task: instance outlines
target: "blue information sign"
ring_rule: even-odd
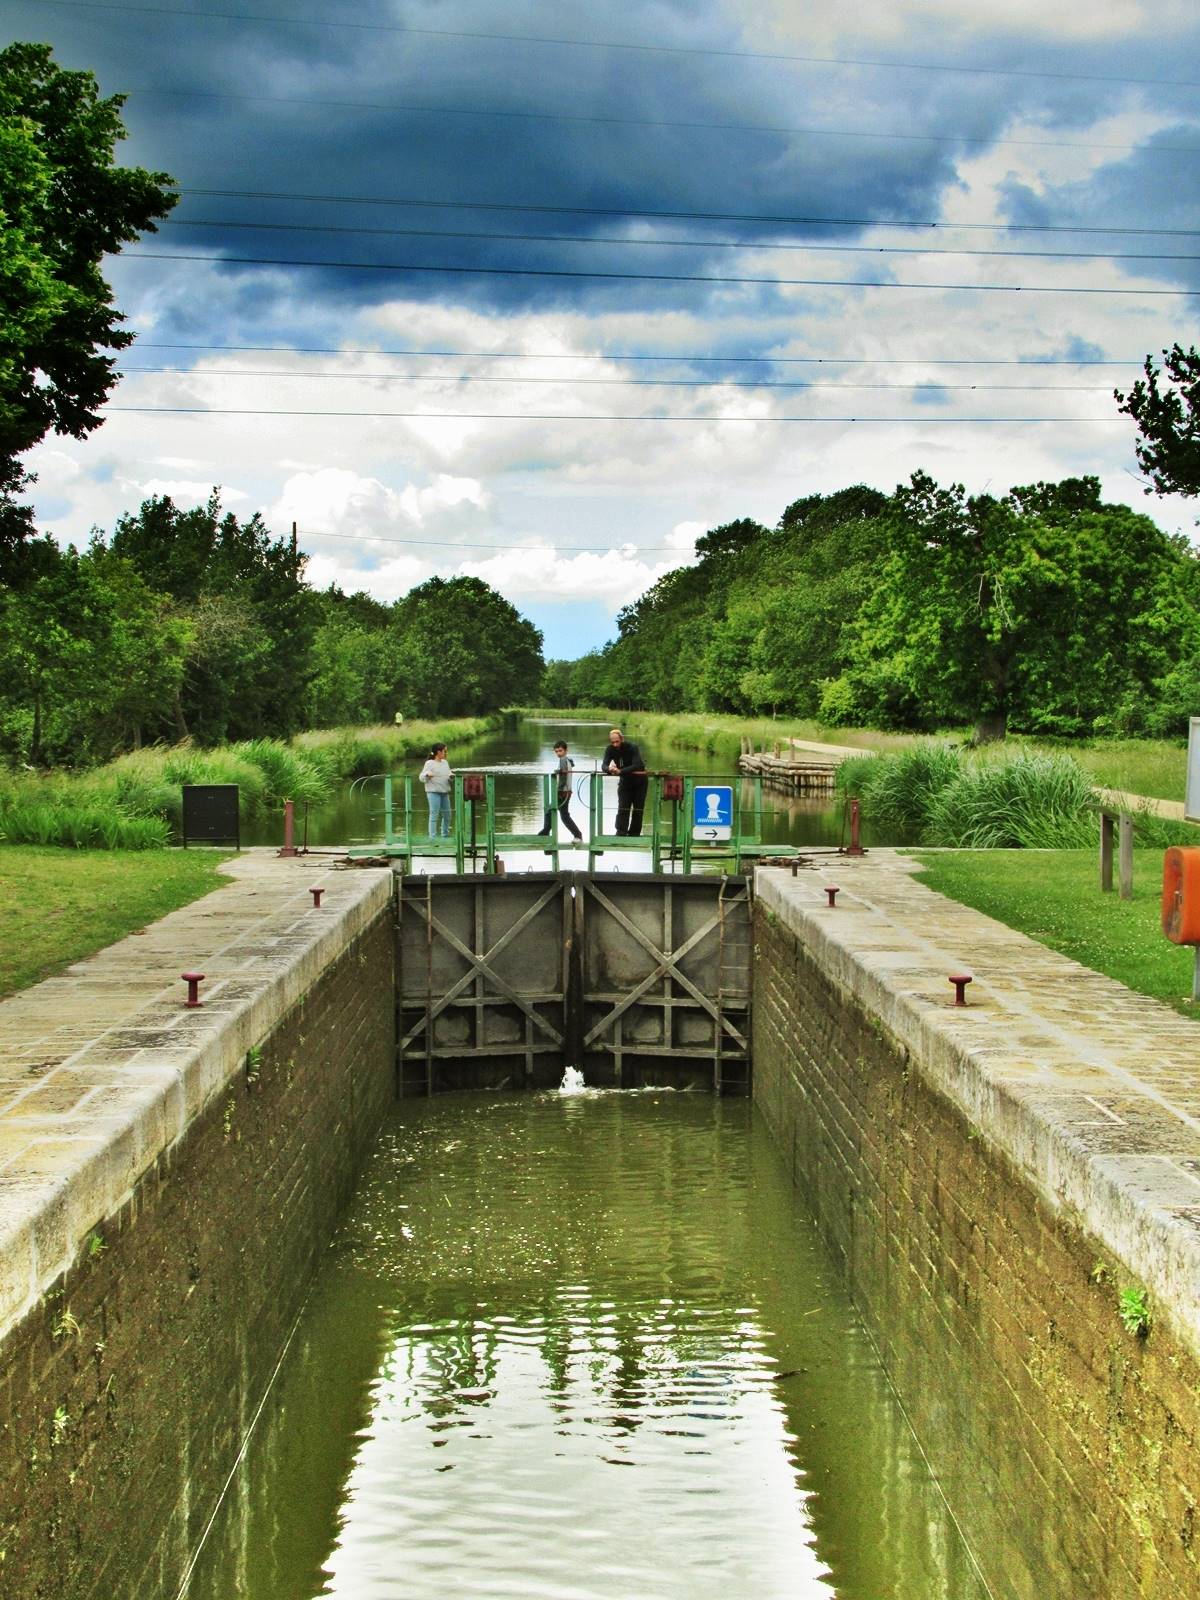
[[[693,839],[699,842],[714,842],[731,839],[732,835],[733,815],[733,791],[731,786],[698,786],[693,790]]]

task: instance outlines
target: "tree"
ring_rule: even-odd
[[[177,614],[187,623],[190,642],[183,687],[169,730],[177,738],[190,734],[204,741],[290,735],[301,726],[319,601],[304,581],[305,556],[284,539],[274,540],[257,512],[244,522],[222,508],[218,489],[204,506],[181,512],[168,497],[152,497],[135,514],[120,517],[111,539],[112,552],[131,561],[150,588],[173,597]]]
[[[893,497],[892,550],[859,617],[853,662],[830,706],[850,687],[857,713],[871,721],[920,727],[975,722],[979,737],[1003,737],[1010,725],[1032,733],[1089,734],[1131,697],[1146,697],[1180,652],[1164,619],[1195,609],[1187,598],[1195,561],[1187,547],[1126,506],[1102,504],[1098,479],[1088,478],[1016,488],[1005,498],[967,497],[960,485],[944,490],[920,472]]]
[[[92,73],[57,68],[48,45],[16,43],[0,52],[0,556],[7,554],[32,531],[30,511],[14,499],[32,479],[16,459],[50,431],[82,438],[100,424],[99,409],[116,381],[115,358],[101,352],[121,349],[133,342],[100,269],[102,259],[153,226],[177,201],[168,174],[114,165],[114,147],[126,134],[120,117],[123,95],[101,99]]]
[[[1144,379],[1137,380],[1128,395],[1115,391],[1120,410],[1131,416],[1142,434],[1135,446],[1138,462],[1149,475],[1156,490],[1190,496],[1200,495],[1200,351],[1193,347],[1185,351],[1178,342],[1163,352],[1163,374],[1170,384],[1160,387],[1160,375],[1151,357],[1146,357]]]
[[[395,604],[392,626],[398,692],[404,699],[404,709],[422,716],[460,716],[476,714],[536,699],[544,668],[541,632],[484,582],[474,576],[448,579],[434,578],[412,590]]]
[[[0,706],[9,752],[34,763],[49,761],[76,763],[106,758],[125,743],[139,743],[142,728],[167,716],[179,690],[188,630],[170,614],[167,600],[149,589],[131,566],[97,544],[81,556],[72,547],[62,551],[50,538],[30,542],[22,568],[23,583],[0,589]]]

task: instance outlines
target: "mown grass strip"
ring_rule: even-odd
[[[930,888],[997,919],[1057,951],[1140,992],[1163,1001],[1189,1016],[1200,1012],[1191,1002],[1192,950],[1172,945],[1160,930],[1161,850],[1135,850],[1133,900],[1100,891],[1097,853],[1090,850],[1003,850],[911,852],[922,865],[920,880]]]
[[[9,846],[0,848],[0,892],[5,908],[0,934],[0,998],[35,983],[228,882],[216,871],[226,852],[174,851],[71,850],[53,847]]]

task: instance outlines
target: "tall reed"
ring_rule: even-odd
[[[302,735],[290,742],[264,738],[204,750],[188,742],[169,747],[153,747],[126,754],[103,767],[83,772],[0,772],[0,842],[58,844],[107,848],[153,848],[165,846],[182,821],[182,786],[186,784],[237,784],[242,821],[250,821],[290,799],[315,803],[328,798],[341,783],[356,775],[386,771],[425,754],[436,738],[459,747],[498,725],[499,717],[478,717],[380,727],[321,730]]]

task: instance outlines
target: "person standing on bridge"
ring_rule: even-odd
[[[617,806],[615,833],[619,836],[640,836],[643,813],[648,786],[648,775],[640,751],[635,743],[626,739],[621,729],[611,729],[610,740],[601,759],[601,769],[604,774],[618,776]]]
[[[426,790],[429,812],[429,838],[440,836],[448,837],[450,830],[450,797],[452,778],[452,771],[447,758],[447,746],[443,743],[435,743],[431,748],[430,756],[422,767],[419,777]]]
[[[572,772],[574,764],[568,756],[568,747],[565,741],[559,740],[553,746],[557,764],[553,770],[556,781],[556,802],[558,814],[575,841],[579,842],[583,837],[569,811],[569,806],[572,794]],[[553,809],[547,809],[543,827],[539,832],[539,836],[549,836],[553,826]]]

